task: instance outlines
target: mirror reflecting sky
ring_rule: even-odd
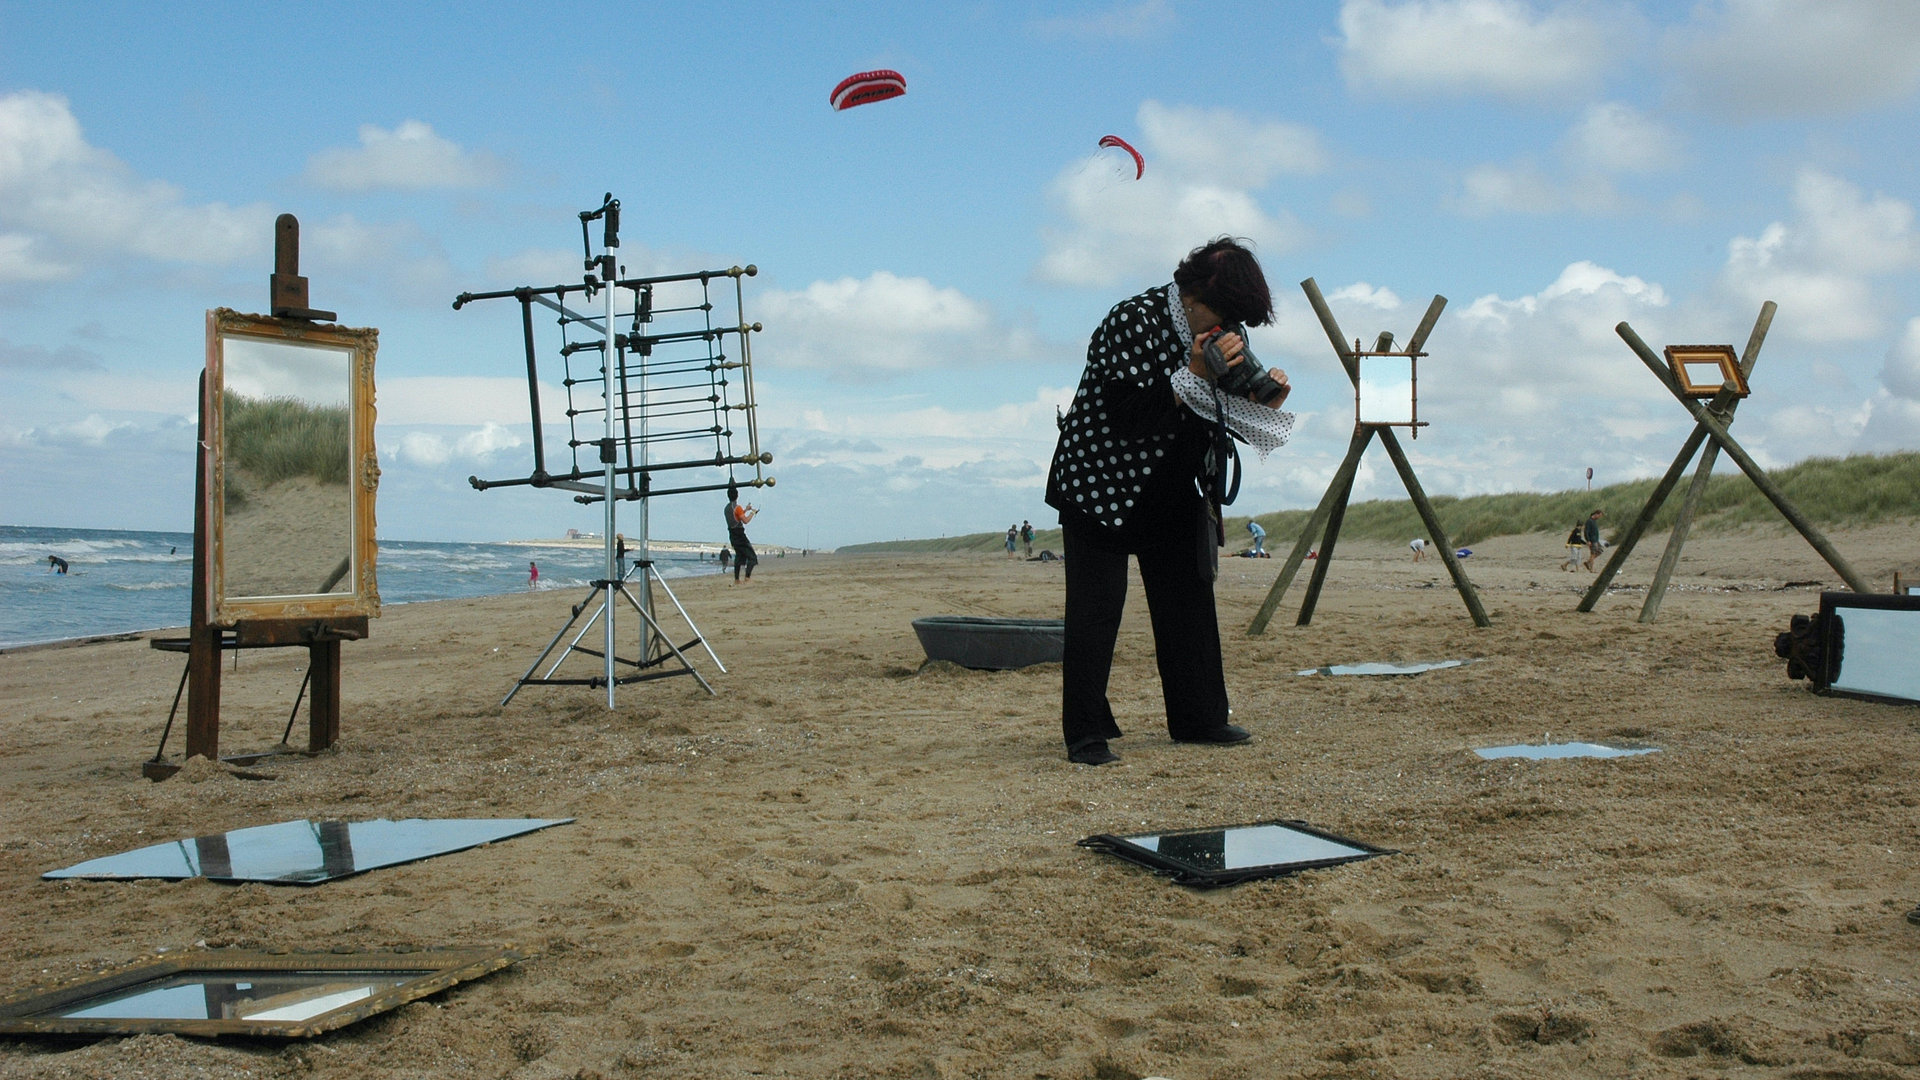
[[[1829,683],[1830,689],[1920,700],[1920,611],[1835,605],[1833,612],[1843,627],[1840,670]]]
[[[1429,671],[1459,667],[1476,661],[1470,660],[1446,660],[1434,662],[1369,662],[1356,664],[1334,665],[1297,671],[1298,676],[1324,675],[1341,676],[1392,676],[1417,674]]]
[[[1475,749],[1475,753],[1483,759],[1521,758],[1538,760],[1583,757],[1605,758],[1642,755],[1658,752],[1656,747],[1622,748],[1583,742],[1520,744]]]
[[[1410,359],[1391,357],[1360,357],[1359,362],[1359,399],[1358,420],[1363,423],[1411,423],[1414,417],[1414,390],[1412,378],[1412,363]]]
[[[347,407],[350,401],[350,349],[330,345],[302,344],[233,335],[223,338],[223,378],[226,389],[252,398],[292,398],[317,407]]]
[[[204,876],[214,880],[296,884],[313,884],[374,869],[459,851],[571,821],[567,819],[415,819],[356,822],[297,820],[163,843],[46,872],[45,878],[180,879]]]
[[[1183,832],[1172,834],[1147,834],[1120,838],[1145,849],[1211,872],[1369,856],[1373,852],[1278,824],[1267,824]]]
[[[425,970],[365,972],[339,971],[282,972],[183,972],[54,1009],[37,1015],[86,1019],[250,1020],[262,1022],[306,1020],[431,973]]]

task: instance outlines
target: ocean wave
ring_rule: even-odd
[[[168,581],[149,581],[124,583],[111,582],[105,583],[106,587],[115,590],[136,592],[160,590],[181,589],[190,588],[191,582],[185,581],[174,582]]]

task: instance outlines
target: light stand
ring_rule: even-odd
[[[735,482],[758,487],[775,483],[759,469],[773,458],[759,451],[751,387],[749,333],[761,329],[739,317],[734,326],[713,326],[710,281],[733,278],[736,314],[742,305],[739,278],[757,273],[754,267],[642,278],[621,278],[618,262],[620,203],[608,193],[598,209],[580,212],[585,272],[581,284],[461,294],[452,305],[457,309],[472,301],[512,297],[521,302],[533,435],[534,469],[527,477],[505,480],[468,479],[477,490],[516,485],[569,489],[582,504],[604,501],[603,574],[500,704],[507,705],[524,685],[604,685],[607,708],[615,708],[618,684],[691,674],[711,694],[717,692],[686,655],[697,643],[723,674],[727,670],[664,579],[651,556],[648,503],[655,495],[720,490]],[[532,304],[556,310],[562,330],[572,469],[561,474],[549,470],[546,458]],[[637,660],[617,654],[616,613],[622,598],[641,619]],[[655,471],[727,468],[727,480],[662,489],[652,484]],[[638,518],[631,571],[621,551],[615,502],[636,501]],[[699,282],[701,302],[673,308],[657,308],[653,291],[659,285]],[[712,441],[712,456],[657,460],[650,451],[654,442]],[[693,636],[677,645],[657,618],[655,587],[667,597]],[[574,651],[600,659],[600,672],[592,677],[558,677],[560,667]],[[686,330],[655,330],[654,319],[663,312],[683,318],[697,313],[705,325]],[[569,358],[576,353],[599,352],[599,374],[575,378]],[[574,291],[603,302],[598,317],[568,308],[565,297]],[[745,456],[734,452],[732,413],[744,413],[749,447]],[[618,333],[620,291],[633,293],[631,333]],[[574,401],[574,388],[599,383],[598,406]],[[597,411],[602,415],[597,434],[584,438],[576,421]],[[655,349],[704,348],[705,355],[656,358]],[[604,223],[601,252],[595,256],[587,226],[597,219]],[[568,326],[585,326],[598,340],[564,342]],[[729,335],[739,338],[740,357],[733,360],[718,350]],[[603,643],[598,651],[581,644],[600,619]],[[743,399],[732,401],[728,375],[738,373]],[[752,466],[752,476],[740,481],[731,472],[735,465]],[[579,453],[589,446],[598,454],[589,467]],[[566,644],[544,673],[536,674],[566,639]]]

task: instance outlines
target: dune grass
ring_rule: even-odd
[[[1799,510],[1821,527],[1857,526],[1920,518],[1920,452],[1855,456],[1843,458],[1812,458],[1769,474]],[[1491,537],[1546,532],[1563,534],[1595,509],[1605,510],[1603,535],[1615,538],[1639,514],[1658,480],[1651,477],[1596,489],[1458,497],[1432,495],[1433,506],[1454,545],[1472,545]],[[1694,528],[1707,532],[1759,525],[1790,526],[1745,475],[1735,472],[1715,474],[1705,492]],[[1340,537],[1404,542],[1425,532],[1410,499],[1351,503],[1345,514]],[[841,547],[845,553],[910,552],[995,552],[1003,550],[1005,530],[936,539],[891,541]],[[1306,525],[1311,509],[1252,514],[1268,533],[1267,549],[1284,551]],[[1655,532],[1670,529],[1692,473],[1686,475],[1650,526]],[[1229,549],[1247,546],[1247,514],[1227,518]],[[1061,548],[1059,528],[1036,530],[1035,550]]]
[[[304,475],[329,484],[348,484],[351,470],[350,420],[346,406],[316,407],[292,398],[253,398],[226,391],[223,397],[225,459],[230,470],[237,468],[258,484],[267,485]]]

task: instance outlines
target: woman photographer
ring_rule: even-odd
[[[1136,557],[1146,592],[1170,735],[1176,742],[1222,744],[1244,742],[1250,733],[1229,722],[1213,588],[1214,561],[1221,538],[1217,508],[1207,489],[1208,457],[1218,431],[1213,411],[1229,404],[1228,423],[1266,451],[1283,441],[1291,416],[1276,411],[1289,389],[1284,373],[1275,370],[1261,394],[1265,407],[1216,393],[1205,350],[1210,340],[1230,368],[1242,364],[1245,342],[1223,324],[1266,325],[1273,318],[1272,294],[1250,249],[1225,236],[1193,250],[1177,267],[1173,281],[1116,304],[1091,339],[1085,371],[1062,429],[1049,474],[1046,501],[1060,512],[1066,561],[1066,619],[1062,701],[1063,732],[1070,761],[1094,766],[1118,760],[1107,742],[1120,736],[1106,693],[1127,587],[1127,556]]]

